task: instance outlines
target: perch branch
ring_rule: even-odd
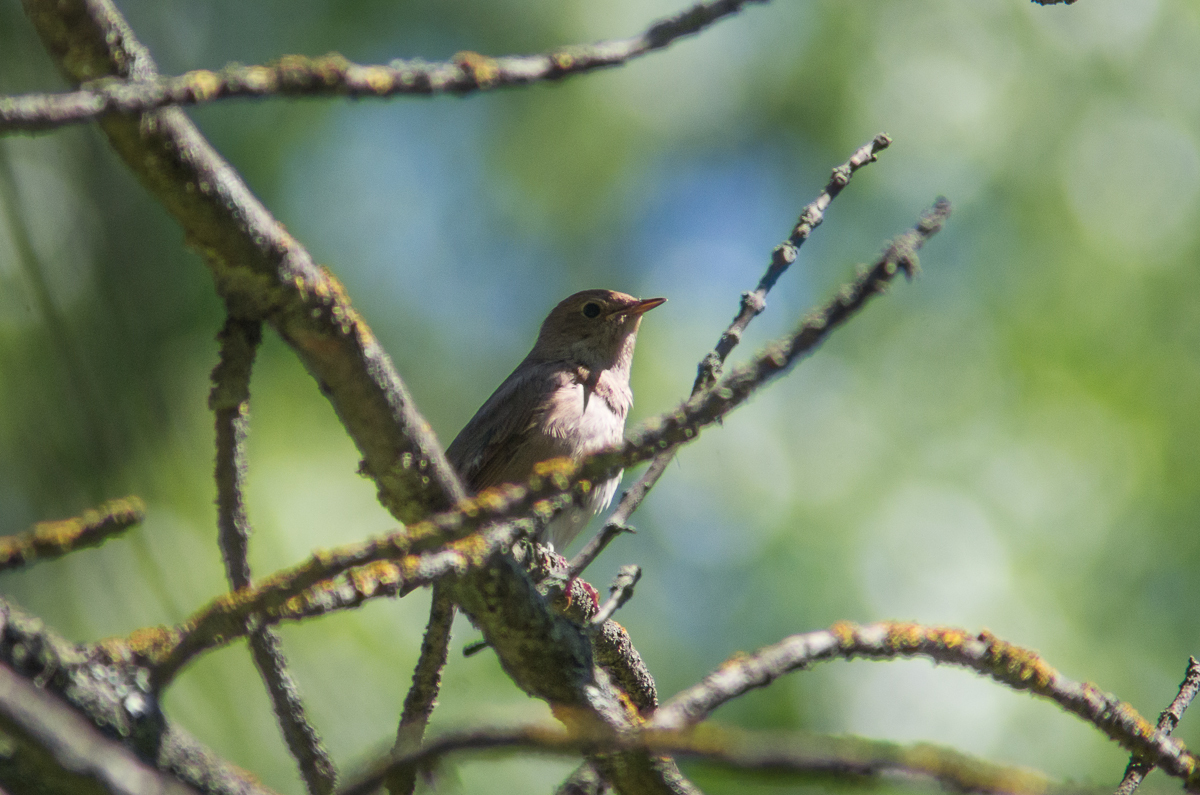
[[[700,722],[721,704],[814,662],[843,658],[888,659],[919,656],[972,669],[1016,690],[1027,690],[1057,703],[1063,709],[1091,723],[1129,751],[1183,780],[1191,790],[1200,786],[1199,760],[1177,741],[1151,725],[1129,705],[1089,684],[1067,679],[1034,652],[1005,642],[985,631],[975,636],[961,630],[895,622],[885,622],[863,626],[840,622],[827,630],[795,635],[749,656],[733,657],[699,683],[671,699],[655,715],[649,726],[666,730],[682,729]]]
[[[949,204],[941,199],[912,229],[893,240],[874,264],[789,335],[768,346],[751,361],[669,413],[653,419],[633,431],[622,447],[593,454],[577,464],[561,458],[539,464],[532,479],[524,485],[504,485],[461,500],[455,508],[380,538],[317,553],[306,562],[263,579],[258,584],[218,598],[176,630],[151,630],[135,644],[155,668],[159,681],[167,681],[195,654],[243,635],[246,617],[259,612],[268,624],[285,617],[278,609],[321,581],[374,561],[393,560],[413,566],[424,552],[435,550],[454,538],[455,543],[438,553],[462,553],[461,568],[478,570],[496,548],[490,544],[478,545],[470,532],[483,525],[530,515],[548,516],[589,491],[593,482],[603,481],[621,469],[648,459],[668,447],[695,439],[700,429],[717,422],[774,377],[786,372],[799,358],[815,349],[835,328],[848,320],[900,272],[912,275],[917,268],[916,251],[941,228],[949,213]],[[492,527],[492,533],[517,532]]]
[[[215,416],[216,448],[215,478],[217,487],[218,541],[226,566],[227,577],[233,590],[249,586],[251,575],[248,559],[248,542],[251,530],[244,503],[243,488],[246,471],[245,441],[249,424],[250,377],[254,358],[261,339],[262,323],[229,317],[219,335],[219,363],[213,371],[209,405]],[[315,728],[309,720],[297,686],[289,671],[279,637],[271,627],[257,626],[249,634],[249,644],[254,661],[266,686],[280,729],[310,795],[328,795],[336,786],[336,770]]]
[[[825,210],[849,182],[854,173],[864,166],[877,160],[878,153],[890,146],[891,138],[880,132],[872,141],[856,150],[846,162],[834,168],[829,181],[819,196],[803,208],[789,237],[773,250],[771,262],[754,291],[743,293],[738,314],[723,333],[714,349],[701,360],[691,394],[695,396],[712,385],[729,354],[740,341],[750,322],[765,309],[767,295],[779,278],[797,258],[799,249],[817,226],[823,222]],[[578,576],[618,534],[630,530],[627,525],[629,519],[664,473],[679,448],[673,445],[658,454],[635,484],[623,493],[621,500],[598,535],[571,561],[570,576]]]
[[[82,548],[97,546],[112,537],[143,521],[145,516],[145,505],[139,497],[132,497],[110,501],[77,517],[63,520],[39,522],[28,532],[16,535],[0,537],[0,571],[15,569],[41,560],[57,558]]]
[[[195,105],[233,97],[340,95],[361,98],[415,95],[463,94],[554,80],[622,64],[697,32],[749,4],[766,0],[706,0],[673,17],[657,21],[644,32],[629,38],[562,47],[543,54],[491,57],[472,52],[460,52],[447,62],[429,62],[419,59],[396,59],[385,65],[358,65],[335,53],[315,58],[291,54],[265,66],[229,65],[219,71],[199,70],[173,77],[151,75],[125,79],[106,78],[90,82],[70,93],[0,96],[0,133],[42,131],[114,114],[143,113],[168,106]]]

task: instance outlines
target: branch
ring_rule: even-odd
[[[1160,715],[1156,730],[1164,736],[1169,736],[1177,726],[1183,714],[1200,689],[1200,661],[1191,656],[1185,677],[1174,700]],[[1128,765],[1122,781],[1114,795],[1133,795],[1145,777],[1153,768],[1152,764],[1134,754]]]
[[[220,344],[219,363],[213,371],[209,405],[215,416],[216,446],[215,478],[217,487],[218,541],[226,566],[227,577],[233,589],[248,587],[251,577],[247,554],[250,526],[245,509],[243,494],[246,466],[244,444],[249,424],[249,386],[253,361],[261,339],[261,322],[239,320],[229,316],[218,338]],[[250,632],[249,643],[254,661],[267,688],[280,729],[310,795],[327,795],[335,789],[336,777],[334,765],[317,732],[309,720],[296,684],[289,672],[278,635],[270,627],[258,626]]]
[[[23,534],[0,537],[0,571],[16,569],[42,560],[60,557],[83,548],[95,546],[145,520],[145,503],[135,495],[107,502],[76,517],[63,520],[39,522],[29,531]]]
[[[452,626],[456,610],[446,585],[440,582],[433,585],[430,615],[419,658],[413,674],[411,688],[406,696],[393,753],[398,754],[405,753],[420,747],[440,690],[442,673],[447,661]],[[411,795],[415,788],[416,780],[413,769],[399,770],[386,782],[390,795]]]
[[[396,770],[431,771],[444,756],[465,750],[522,751],[568,755],[638,749],[651,753],[684,757],[722,768],[813,778],[858,779],[889,774],[899,774],[933,779],[954,792],[1042,794],[1064,790],[1033,771],[996,765],[929,744],[907,746],[853,738],[766,735],[708,726],[701,730],[673,731],[650,730],[619,737],[567,733],[552,727],[528,726],[505,729],[481,729],[444,735],[415,753],[389,759],[342,791],[339,795],[368,795]]]
[[[685,728],[702,720],[721,704],[814,662],[842,658],[888,659],[919,656],[972,669],[1016,690],[1028,690],[1051,701],[1092,724],[1133,753],[1183,780],[1191,790],[1200,786],[1200,766],[1196,757],[1162,731],[1157,731],[1129,705],[1087,683],[1077,683],[1063,676],[1035,653],[1001,640],[986,631],[974,636],[957,629],[888,622],[862,626],[842,622],[826,630],[791,636],[750,656],[733,657],[698,684],[674,697],[658,711],[649,725],[656,729],[673,730]]]
[[[912,275],[917,268],[916,251],[939,230],[950,212],[949,204],[943,198],[915,226],[891,242],[873,266],[802,323],[796,331],[770,345],[748,363],[673,411],[650,420],[631,433],[623,447],[590,455],[577,464],[562,458],[540,463],[528,484],[504,485],[460,501],[455,508],[382,537],[317,553],[304,563],[265,578],[256,585],[219,597],[175,630],[147,630],[130,639],[129,646],[155,668],[156,682],[167,683],[194,655],[243,635],[246,618],[258,612],[267,624],[295,616],[300,606],[287,604],[321,582],[359,566],[388,559],[401,564],[404,586],[410,588],[433,581],[419,576],[424,556],[449,556],[458,572],[479,572],[497,549],[495,539],[515,539],[518,529],[492,525],[487,541],[469,534],[480,526],[532,516],[548,517],[622,469],[648,459],[663,449],[695,439],[701,429],[719,421],[774,377],[786,372],[798,359],[814,350],[833,330],[854,315],[870,298],[883,292],[899,271]],[[479,583],[483,593],[495,596],[499,587],[529,589],[525,599],[534,599],[531,583]]]
[[[0,659],[4,672],[12,671],[11,687],[22,688],[21,681],[29,682],[47,697],[59,697],[81,718],[94,727],[104,727],[102,733],[154,768],[207,795],[272,795],[246,774],[220,759],[163,716],[151,692],[145,670],[129,665],[106,665],[47,629],[41,621],[26,615],[0,598]],[[83,755],[70,764],[82,763],[86,774],[103,780],[112,772],[133,770],[103,746],[87,748],[89,732],[46,704],[37,704],[32,725],[9,708],[4,733],[14,736],[9,727],[29,737],[41,732],[37,723],[54,735],[33,742],[53,755],[52,745],[74,749]],[[0,787],[14,793],[30,790],[26,780],[12,780],[31,764],[43,770],[60,766],[22,739],[0,766]],[[78,779],[66,778],[64,795],[79,793]],[[11,689],[0,700],[15,705]],[[44,786],[53,779],[38,776],[38,786]],[[131,787],[137,781],[125,779]]]
[[[0,728],[8,742],[0,782],[14,791],[35,791],[41,793],[103,792],[118,795],[193,795],[195,790],[145,764],[119,743],[105,736],[85,718],[60,699],[18,675],[7,665],[0,663]]]
[[[693,440],[701,428],[717,422],[773,377],[786,371],[796,360],[813,349],[873,296],[881,293],[898,272],[913,273],[916,268],[916,250],[941,227],[949,213],[949,204],[942,200],[913,229],[893,241],[872,268],[838,292],[836,297],[788,336],[767,347],[749,363],[670,413],[651,420],[635,431],[620,449],[592,454],[577,465],[564,458],[540,463],[528,484],[499,486],[462,501],[455,508],[383,537],[320,552],[301,565],[276,573],[254,585],[220,597],[175,630],[149,630],[130,640],[130,646],[154,666],[158,681],[166,682],[197,653],[243,635],[245,619],[258,612],[267,624],[290,617],[280,608],[322,581],[375,561],[392,560],[404,563],[411,569],[419,564],[422,553],[437,550],[437,555],[453,555],[463,570],[478,569],[497,548],[491,544],[479,544],[468,534],[485,523],[510,520],[526,515],[551,515],[571,501],[574,494],[587,494],[593,481],[603,481],[621,469],[647,459],[671,445]],[[516,530],[492,527],[491,533],[515,538]],[[427,583],[407,573],[402,574],[407,586]]]
[[[554,80],[622,64],[698,32],[722,18],[738,12],[745,4],[767,0],[706,0],[675,16],[658,21],[640,35],[622,39],[563,47],[543,54],[493,57],[462,51],[447,62],[427,62],[420,59],[396,59],[385,65],[358,65],[335,53],[316,58],[289,54],[265,66],[228,65],[220,71],[196,70],[177,77],[147,76],[124,80],[109,78],[87,83],[77,91],[61,94],[33,94],[0,98],[0,133],[40,131],[120,113],[140,113],[174,105],[196,105],[233,97],[340,95],[358,98],[382,98],[397,95],[455,95]]]
[[[695,396],[712,385],[728,355],[739,342],[750,322],[765,309],[767,295],[779,278],[797,258],[799,249],[824,218],[824,211],[848,183],[855,172],[864,166],[877,160],[878,153],[890,146],[891,138],[881,132],[869,143],[856,150],[846,162],[834,168],[829,181],[819,196],[803,209],[788,239],[774,249],[771,262],[754,291],[743,293],[739,311],[714,348],[700,363],[691,394]],[[626,523],[665,471],[679,448],[674,444],[658,454],[637,482],[623,493],[620,502],[598,535],[571,561],[570,576],[578,576],[616,536],[630,530]]]
[[[611,619],[612,615],[633,596],[635,586],[642,574],[641,568],[636,565],[627,565],[621,567],[610,588],[610,597],[599,609],[589,622],[589,627],[594,631],[598,630]]]
[[[363,455],[362,471],[376,482],[381,502],[401,521],[411,522],[461,502],[466,494],[427,425],[414,406],[391,363],[330,274],[316,267],[308,253],[276,222],[177,107],[134,116],[111,114],[98,122],[117,152],[182,225],[189,240],[202,254],[232,315],[266,319],[293,349],[326,394]],[[602,670],[595,668],[586,636],[566,619],[550,612],[531,581],[510,557],[490,554],[487,532],[425,557],[394,549],[378,557],[417,567],[407,585],[442,565],[441,576],[461,564],[452,583],[455,600],[481,629],[514,683],[527,693],[551,702],[565,721],[590,722],[624,730],[633,718]],[[75,82],[111,75],[147,80],[157,76],[154,64],[109,0],[23,0],[26,11],[58,65]],[[203,644],[215,645],[244,631],[245,615],[270,612],[253,603],[239,621],[229,619],[251,601],[245,588],[211,605],[205,628],[190,623],[176,630],[150,630],[134,638],[124,647],[169,653],[169,664],[154,670],[158,682],[166,681]],[[595,760],[602,773],[621,790],[678,793],[692,790],[670,761],[633,753]],[[548,477],[556,487],[543,496],[517,486],[521,494],[495,501],[475,526],[506,513],[559,508],[569,489],[596,473],[578,469],[573,479]],[[912,263],[908,255],[892,262],[889,273],[821,322],[836,325],[895,274],[899,262]],[[698,410],[714,410],[746,399],[737,382],[729,389],[713,388],[718,401]],[[781,348],[775,353],[778,369],[763,368],[761,381],[785,368],[796,357]],[[664,436],[665,446],[695,436],[696,428],[666,423],[680,438]],[[591,462],[596,471],[613,466],[613,453]],[[369,561],[358,560],[308,585]],[[266,588],[267,602],[280,596],[282,589]],[[276,603],[277,615],[287,612],[287,597]],[[456,534],[470,532],[460,521]]]
[[[364,457],[360,470],[377,484],[380,501],[401,521],[411,522],[460,502],[466,493],[426,422],[416,410],[392,364],[331,275],[316,266],[309,255],[268,212],[177,107],[133,116],[112,114],[98,124],[130,168],[180,222],[190,243],[201,252],[232,315],[266,319],[292,348],[328,398]],[[578,627],[551,612],[523,571],[510,559],[492,554],[506,547],[491,542],[512,541],[516,532],[497,530],[429,555],[388,554],[398,564],[393,570],[409,587],[454,572],[453,597],[485,634],[514,683],[525,692],[619,729],[630,720],[617,694],[591,660],[591,647]],[[108,75],[146,79],[156,76],[155,65],[109,0],[22,0],[45,45],[70,80],[78,82]],[[232,609],[245,594],[216,602],[204,627],[188,623],[174,630],[150,629],[125,641],[102,643],[97,652],[137,657],[139,651],[170,652],[166,664],[154,669],[157,686],[167,682],[196,651],[243,634],[245,615],[271,612],[256,603],[237,620]],[[689,789],[669,760],[623,757],[606,762],[606,774],[629,790],[679,793]],[[277,600],[275,616],[297,615],[312,606],[303,587],[289,606],[289,598]]]
[[[154,627],[139,629],[126,638],[114,638],[97,642],[94,649],[108,659],[136,661],[151,667],[156,691],[168,685],[186,664],[202,652],[225,645],[247,635],[250,615],[266,626],[289,620],[298,620],[361,604],[367,598],[387,594],[406,593],[446,576],[480,568],[512,545],[519,533],[508,523],[471,537],[429,551],[398,555],[381,565],[352,562],[357,549],[317,553],[307,564],[269,576],[247,587],[218,597],[183,623],[174,627]],[[312,578],[306,575],[305,566],[326,567],[350,576],[323,582],[317,576],[311,585],[297,585]]]

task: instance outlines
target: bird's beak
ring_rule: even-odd
[[[666,302],[667,298],[654,298],[641,300],[634,304],[626,308],[619,310],[616,314],[631,316],[638,316]]]

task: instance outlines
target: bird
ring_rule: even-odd
[[[473,494],[496,485],[528,481],[537,462],[564,456],[576,461],[594,452],[622,443],[625,423],[633,398],[630,383],[630,370],[637,334],[643,314],[667,301],[663,298],[639,299],[624,293],[603,289],[591,289],[575,293],[558,303],[544,320],[532,349],[468,422],[446,450],[447,458]],[[607,509],[623,474],[619,473],[590,491],[584,505],[568,507],[538,531],[536,539],[561,554],[594,514]]]

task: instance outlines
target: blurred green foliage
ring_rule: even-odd
[[[640,534],[619,540],[588,575],[602,587],[621,563],[640,562],[646,575],[620,616],[667,696],[692,683],[730,654],[836,621],[896,618],[983,628],[1038,650],[1070,677],[1094,681],[1153,716],[1167,703],[1200,641],[1200,301],[1200,6],[1186,0],[1098,0],[1043,8],[1020,0],[774,1],[625,67],[549,85],[466,98],[223,102],[190,113],[288,228],[342,279],[443,440],[449,440],[526,351],[546,310],[565,294],[595,285],[672,299],[644,323],[634,374],[638,418],[671,408],[801,208],[854,148],[886,130],[896,143],[840,197],[734,358],[788,327],[942,193],[956,204],[949,227],[925,249],[923,276],[876,302],[794,373],[684,452],[635,519]],[[78,641],[180,619],[224,588],[214,529],[211,419],[204,405],[222,311],[204,267],[173,223],[122,167],[92,126],[0,141],[19,199],[0,225],[0,532],[14,532],[130,492],[150,503],[146,525],[110,544],[0,580],[0,591]],[[499,55],[634,33],[682,2],[411,2],[125,0],[119,4],[166,72],[337,50],[363,63],[403,56],[447,58],[461,48]],[[1046,705],[959,672],[922,663],[850,663],[800,673],[721,710],[717,719],[747,726],[857,733],[902,741],[925,740],[1107,787],[1119,780],[1126,755],[1096,731]],[[255,369],[249,498],[256,574],[295,562],[311,550],[391,528],[330,408],[282,344],[270,338]],[[345,770],[389,742],[421,638],[427,595],[282,629],[286,646],[317,723]],[[284,793],[301,790],[244,647],[236,645],[198,661],[167,694],[167,711],[213,747]],[[465,660],[453,654],[436,728],[549,719],[547,708],[517,692],[487,652]],[[548,792],[572,767],[564,760],[475,758],[446,769],[442,791]],[[62,88],[13,0],[0,1],[0,94]],[[733,777],[703,774],[710,792],[748,791]],[[29,235],[37,262],[18,257],[19,235]],[[1194,715],[1178,734],[1200,746]],[[455,649],[475,636],[464,622]],[[750,792],[789,790],[767,781]]]

